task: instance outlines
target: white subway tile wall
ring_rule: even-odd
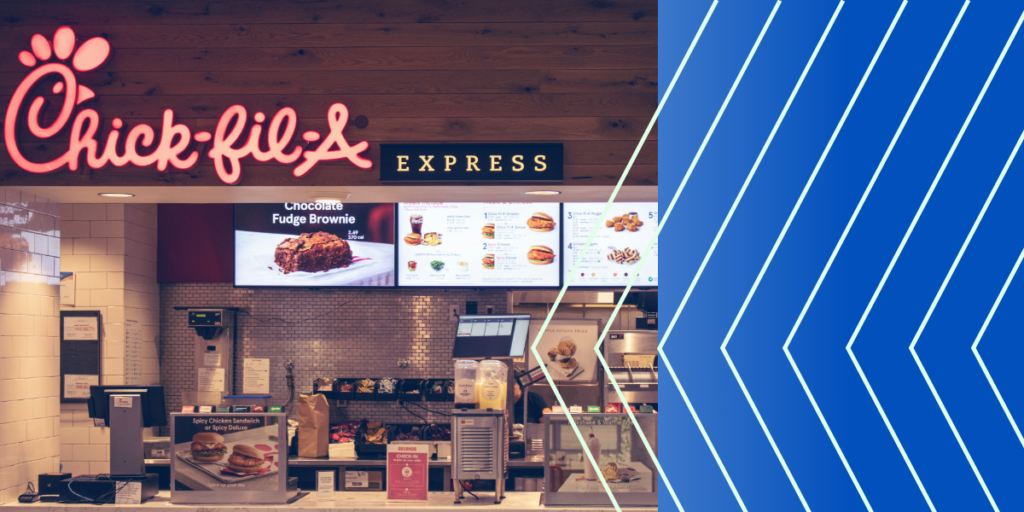
[[[173,310],[175,306],[208,307],[239,307],[235,366],[236,392],[242,392],[242,359],[247,358],[270,358],[272,405],[283,405],[289,398],[283,362],[290,358],[295,364],[296,401],[298,393],[310,393],[315,378],[453,378],[451,354],[454,342],[456,322],[449,319],[448,304],[460,304],[460,313],[465,313],[465,302],[476,301],[482,313],[484,305],[494,305],[499,313],[507,311],[507,291],[435,290],[364,290],[248,289],[222,283],[161,284],[161,325],[160,340],[161,382],[164,387],[169,411],[180,411],[181,404],[182,391],[195,389],[195,373],[193,361],[194,331],[186,326],[186,312]],[[332,403],[332,421],[368,419],[408,423],[420,422],[416,416],[390,402],[348,402],[345,408]],[[431,422],[444,422],[444,416],[409,406],[410,410]],[[451,409],[451,403],[436,402],[420,404],[437,411]],[[399,359],[408,359],[408,368],[398,368]]]
[[[61,271],[76,273],[76,302],[74,306],[61,306],[62,310],[100,311],[101,317],[102,361],[101,384],[160,384],[157,339],[159,328],[159,286],[156,281],[156,204],[64,204],[59,207],[64,220],[75,227],[71,230],[64,230],[60,239]],[[60,460],[65,471],[75,474],[95,474],[109,471],[109,429],[95,426],[88,416],[85,404],[63,404],[60,408]],[[139,350],[127,351],[129,332],[141,335],[141,355]]]
[[[0,504],[15,502],[29,482],[35,482],[38,474],[58,470],[61,449],[59,433],[59,316],[60,204],[9,187],[0,187]]]

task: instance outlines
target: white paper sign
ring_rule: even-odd
[[[127,396],[114,396],[114,402],[113,406],[119,408],[131,408],[133,401],[133,397]]]
[[[117,492],[116,493],[115,504],[141,504],[141,482],[118,482]]]
[[[60,305],[75,305],[75,294],[76,286],[73,272],[61,272],[60,287]]]
[[[243,364],[244,373],[243,384],[243,394],[270,394],[270,389],[269,377],[270,369],[270,359],[266,358],[245,358]]]
[[[63,334],[65,340],[98,340],[98,317],[89,316],[85,317],[65,316],[63,319],[64,329]]]
[[[334,471],[317,471],[317,495],[318,501],[326,501],[334,499],[335,481]]]
[[[369,480],[368,472],[364,471],[346,471],[345,477],[346,481],[346,488],[367,488]]]
[[[221,367],[221,353],[217,352],[208,352],[204,354],[203,361],[203,366],[212,367]]]
[[[64,398],[90,398],[90,386],[99,385],[99,375],[64,375]]]
[[[225,368],[198,368],[198,391],[203,392],[223,392],[225,388]]]

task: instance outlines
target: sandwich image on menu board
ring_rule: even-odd
[[[280,203],[274,204],[235,204],[235,286],[290,286],[313,287],[351,286],[394,286],[394,204],[326,203]]]
[[[398,209],[398,235],[404,240],[398,247],[399,259],[408,263],[399,273],[398,286],[535,287],[557,287],[559,283],[559,223],[560,205],[556,203],[400,203]],[[432,272],[417,272],[414,268],[431,268]]]

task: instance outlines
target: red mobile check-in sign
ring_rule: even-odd
[[[416,501],[427,501],[428,495],[428,465],[429,453],[426,445],[415,445],[389,444],[387,455],[387,500]]]

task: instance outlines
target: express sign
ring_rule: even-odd
[[[265,113],[256,111],[249,126],[247,109],[240,105],[230,106],[220,117],[214,133],[202,131],[193,134],[187,126],[175,122],[172,110],[165,110],[159,133],[148,124],[139,124],[128,130],[123,143],[119,142],[124,124],[118,117],[111,121],[112,128],[101,145],[96,135],[101,123],[98,112],[88,108],[79,109],[72,120],[77,106],[96,96],[93,91],[77,82],[75,73],[92,71],[102,65],[110,55],[110,46],[105,38],[93,37],[76,48],[75,34],[70,27],[60,27],[50,42],[38,33],[31,38],[31,51],[20,51],[19,62],[33,70],[20,83],[10,101],[5,117],[4,140],[10,156],[19,167],[32,173],[47,173],[56,171],[67,165],[71,171],[77,171],[83,152],[86,165],[96,170],[109,164],[120,167],[130,164],[140,167],[155,166],[162,173],[170,165],[180,170],[194,167],[200,158],[200,151],[190,150],[193,140],[200,143],[211,142],[205,155],[212,160],[219,178],[226,184],[238,184],[242,171],[241,160],[250,156],[260,162],[276,161],[283,164],[291,164],[303,159],[293,170],[295,177],[301,177],[321,161],[346,159],[362,169],[372,168],[372,162],[359,155],[370,146],[366,140],[350,146],[342,133],[350,114],[345,104],[333,103],[328,110],[329,131],[315,148],[307,149],[291,144],[299,121],[295,110],[289,107],[278,110],[264,130]],[[21,115],[25,115],[28,131],[40,139],[49,139],[72,124],[66,153],[48,162],[32,162],[20,153],[16,128]],[[48,126],[41,126],[41,110],[47,100],[42,96],[35,97],[23,113],[28,96],[39,82],[49,75],[57,75],[58,80],[52,88],[52,94],[64,96],[57,118]],[[308,144],[320,141],[321,133],[306,130],[301,136]],[[61,62],[49,62],[54,57]]]

